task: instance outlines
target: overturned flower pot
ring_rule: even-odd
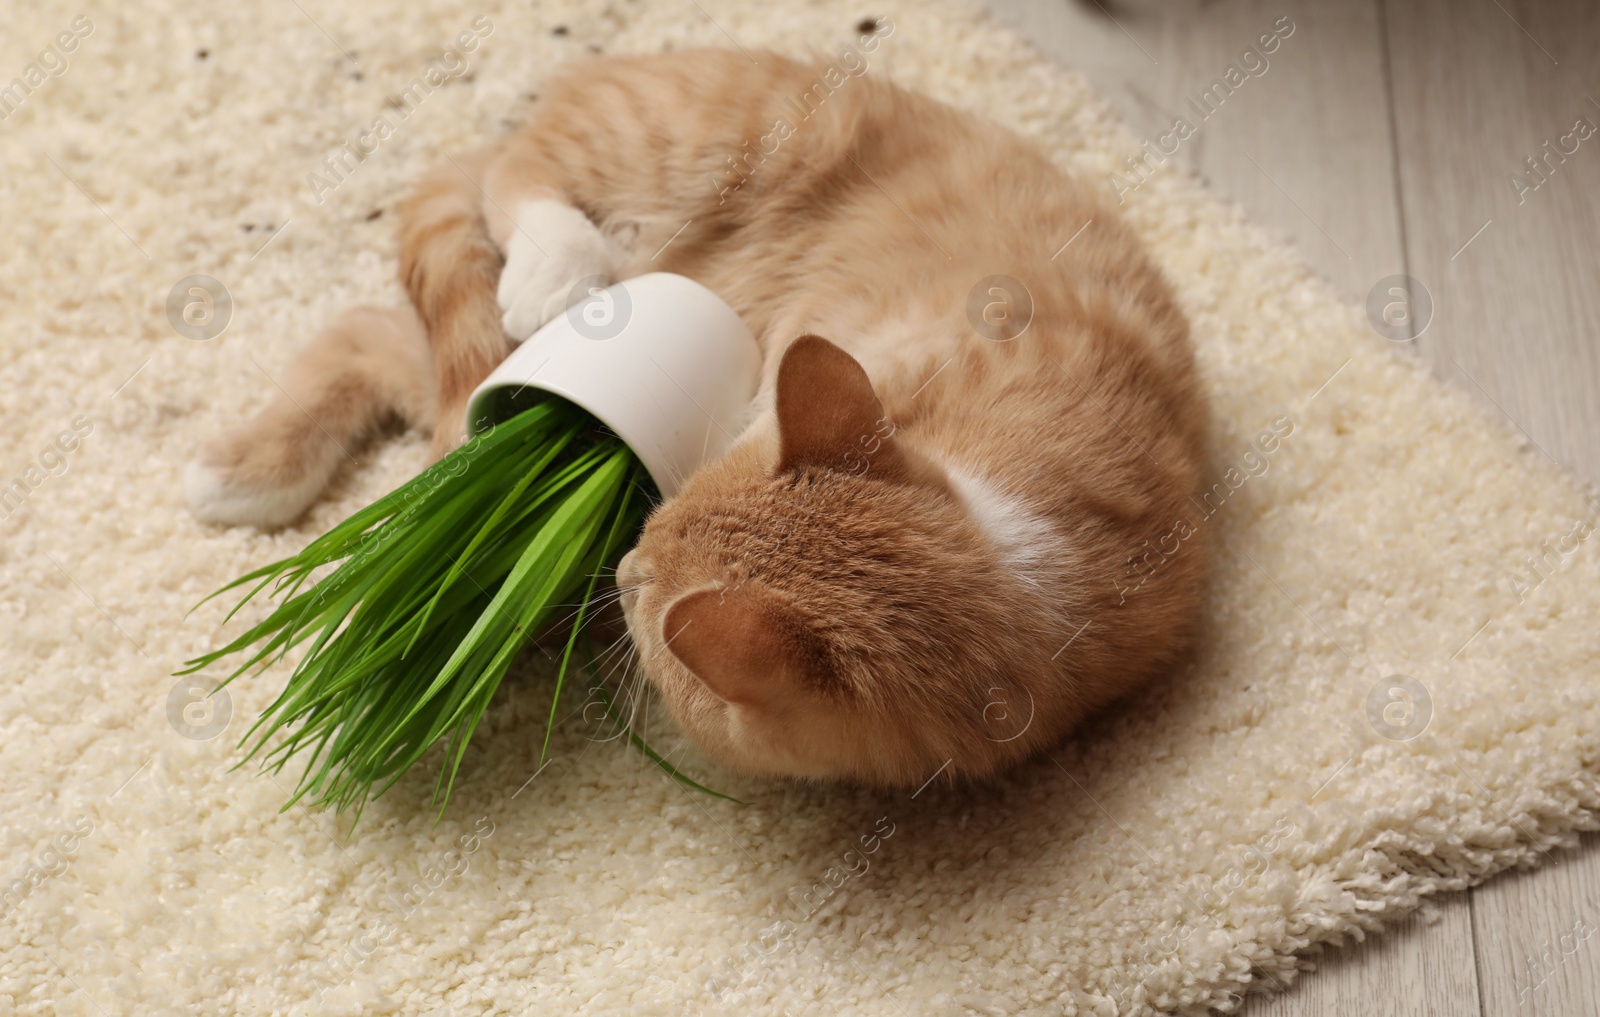
[[[270,615],[225,646],[188,662],[189,674],[239,651],[252,651],[227,682],[310,641],[285,688],[241,741],[273,772],[302,755],[305,768],[293,799],[357,810],[392,785],[440,741],[447,745],[433,799],[440,809],[446,803],[466,745],[512,661],[535,633],[572,618],[551,704],[551,721],[601,574],[613,569],[640,529],[655,492],[667,498],[703,463],[721,454],[741,428],[758,384],[760,361],[756,344],[734,311],[703,286],[680,276],[658,273],[593,290],[527,340],[486,379],[469,401],[470,440],[398,489],[343,521],[296,555],[255,570],[213,594],[249,587],[231,615],[263,590],[280,601]],[[693,785],[631,734],[632,741],[679,779]]]

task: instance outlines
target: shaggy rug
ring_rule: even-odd
[[[741,780],[703,761],[648,701],[640,705],[645,737],[742,806],[685,791],[572,704],[546,767],[535,765],[549,688],[536,658],[511,678],[479,734],[442,823],[426,810],[434,771],[421,769],[370,808],[359,823],[283,805],[293,776],[229,770],[238,737],[282,684],[282,667],[209,702],[170,673],[219,639],[225,604],[188,609],[226,579],[289,552],[420,467],[425,443],[415,436],[362,451],[333,497],[295,527],[273,535],[198,527],[183,509],[178,471],[204,437],[264,402],[292,352],[340,307],[397,300],[392,209],[409,181],[440,156],[499,131],[557,63],[586,54],[706,44],[810,49],[845,60],[869,15],[882,15],[872,68],[1030,133],[1074,170],[1105,180],[1141,147],[1084,85],[981,16],[946,0],[870,11],[843,0],[770,7],[719,0],[205,5],[137,0],[114,6],[12,5],[0,55],[1,142],[0,429],[0,633],[0,1011],[28,1014],[1010,1014],[1102,1014],[1231,1009],[1248,990],[1290,982],[1309,947],[1377,930],[1436,896],[1574,842],[1600,809],[1600,567],[1590,539],[1599,504],[1473,399],[1436,383],[1284,248],[1170,166],[1125,193],[1124,211],[1150,244],[1188,311],[1216,414],[1214,489],[1195,515],[1220,548],[1205,641],[1192,666],[1003,781],[893,795]]]

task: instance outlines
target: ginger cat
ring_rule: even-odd
[[[285,392],[255,419],[207,447],[187,477],[193,511],[203,520],[271,526],[291,521],[318,495],[352,442],[389,414],[433,429],[436,455],[464,440],[466,397],[511,348],[559,312],[579,279],[671,271],[699,280],[738,310],[764,351],[763,383],[747,430],[655,512],[618,571],[624,613],[643,669],[681,726],[709,753],[743,771],[915,788],[931,777],[980,778],[1057,743],[1092,710],[1129,693],[1182,656],[1194,633],[1208,558],[1202,538],[1183,521],[1201,477],[1205,415],[1183,314],[1129,230],[1089,191],[1016,134],[857,70],[716,50],[582,61],[548,84],[528,123],[479,156],[446,162],[402,205],[401,274],[415,310],[357,309],[316,339],[284,381]],[[1179,547],[1150,566],[1149,548],[1177,533]],[[1010,286],[1011,318],[993,314]]]

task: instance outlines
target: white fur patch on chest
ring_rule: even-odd
[[[952,486],[967,508],[972,520],[994,545],[1002,561],[1024,582],[1037,586],[1047,563],[1058,559],[1064,550],[1064,540],[1049,520],[1031,509],[1024,500],[1003,490],[992,482],[960,468],[952,466],[946,469]]]

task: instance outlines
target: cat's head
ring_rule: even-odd
[[[745,772],[845,779],[880,785],[916,786],[944,761],[958,756],[969,774],[999,747],[984,746],[986,694],[1015,648],[1015,577],[1004,572],[941,465],[897,437],[865,372],[847,353],[823,339],[807,335],[789,346],[779,366],[773,408],[722,459],[702,469],[649,519],[638,545],[618,567],[624,610],[645,671],[682,727],[709,753]]]

